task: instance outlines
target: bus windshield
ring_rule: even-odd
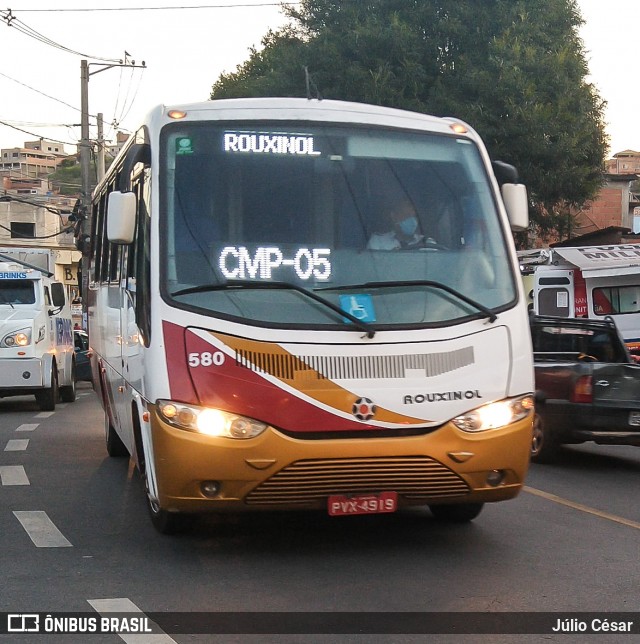
[[[485,315],[514,304],[517,295],[514,278],[486,169],[473,142],[461,137],[375,128],[277,122],[272,124],[176,123],[165,127],[162,133],[160,227],[162,251],[161,285],[164,298],[173,305],[219,317],[267,326],[319,328],[352,325],[355,319],[388,329],[445,324]]]

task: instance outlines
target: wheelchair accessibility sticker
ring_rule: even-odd
[[[340,295],[340,305],[343,310],[358,319],[364,322],[375,322],[376,320],[372,297],[367,294],[356,294],[352,295]],[[346,323],[349,321],[345,319]]]

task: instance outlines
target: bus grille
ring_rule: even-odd
[[[426,456],[400,456],[395,457],[307,460],[297,461],[277,473],[250,492],[245,501],[251,505],[310,504],[323,500],[333,494],[362,494],[386,491],[395,491],[405,499],[412,500],[460,496],[468,493],[469,488],[465,481],[452,471],[437,461]]]
[[[409,376],[407,372],[422,371],[425,377],[432,377],[458,370],[474,363],[474,347],[470,346],[447,352],[382,356],[296,356],[288,354],[276,354],[236,349],[236,364],[260,373],[267,373],[276,377],[292,380],[297,379],[385,379],[392,378],[403,379]]]

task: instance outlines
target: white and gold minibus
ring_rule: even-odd
[[[104,405],[107,451],[112,455],[131,455],[145,480],[151,519],[160,532],[174,532],[185,515],[207,512],[316,509],[336,516],[394,511],[410,505],[427,505],[437,518],[463,522],[476,518],[484,503],[513,498],[521,489],[528,466],[532,426],[533,369],[527,313],[511,231],[527,228],[527,195],[512,166],[491,161],[478,135],[464,122],[376,106],[325,100],[266,98],[222,100],[153,109],[114,162],[93,194],[90,243],[85,246],[85,288],[95,387]]]

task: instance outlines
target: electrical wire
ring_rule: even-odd
[[[43,138],[38,135],[24,129],[15,126],[5,121],[0,120],[0,124],[10,128],[16,130],[34,137],[38,139]],[[46,140],[51,142],[60,143],[64,145],[75,145],[72,143],[63,141],[47,137],[46,136]]]
[[[83,53],[65,46],[51,39],[32,28],[14,15],[10,8],[4,12],[0,12],[0,17],[6,22],[8,26],[15,29],[19,32],[38,41],[63,51],[84,57],[111,63],[116,63],[120,62],[118,59],[106,58]]]
[[[71,214],[71,212],[63,211],[59,209],[31,200],[25,198],[17,197],[13,195],[4,195],[0,197],[0,202],[15,202],[33,206],[37,208],[42,208],[60,217],[61,217],[65,214]]]
[[[116,125],[116,127],[126,118],[134,104],[142,81],[142,74],[138,75],[138,80],[132,97],[130,98],[134,76],[134,68],[131,68],[131,72],[128,81],[125,95],[122,104],[119,115],[117,113],[118,107],[118,103],[120,99],[121,87],[123,76],[123,68],[121,68],[120,78],[118,88],[118,95],[114,109],[114,116],[113,121]]]
[[[72,225],[62,229],[58,232],[47,235],[42,236],[38,236],[24,235],[14,231],[10,228],[0,224],[0,228],[11,233],[12,238],[31,239],[46,239],[58,236],[59,235],[68,233],[74,231],[74,226]]]
[[[225,9],[287,6],[296,6],[301,4],[301,2],[260,2],[258,3],[237,3],[210,5],[192,5],[153,7],[123,7],[115,8],[111,7],[95,8],[69,8],[47,9],[20,9],[21,12],[29,12],[33,13],[40,12],[85,12],[148,11],[179,10]]]
[[[44,122],[22,121],[9,120],[7,122],[14,126],[35,127],[48,127],[50,128],[55,127],[79,127],[81,124],[69,123],[62,123]]]
[[[45,204],[40,203],[24,198],[17,197],[13,195],[5,195],[0,198],[0,202],[10,202],[14,201],[20,203],[32,206],[35,208],[41,208],[56,215],[60,218],[60,223],[63,224],[63,216],[68,216],[72,214],[72,210],[62,210],[51,207]],[[42,235],[32,235],[22,234],[6,226],[0,224],[0,228],[11,233],[11,238],[32,239],[48,239],[63,234],[74,232],[74,224],[67,223],[58,232]],[[45,229],[48,227],[45,222]]]
[[[73,109],[76,111],[81,112],[80,108],[77,107],[62,100],[49,95],[29,85],[7,75],[1,72],[0,71],[0,76],[4,77],[37,93]],[[95,117],[96,116],[90,115],[91,116]]]

